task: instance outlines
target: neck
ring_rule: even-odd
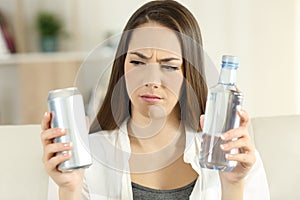
[[[177,116],[175,111],[165,117],[157,118],[151,118],[143,116],[138,113],[132,114],[132,118],[129,122],[128,126],[128,130],[131,141],[135,146],[141,148],[139,149],[148,152],[154,150],[154,151],[160,149],[164,147],[175,140],[179,140],[181,137],[180,136],[182,131],[180,128],[180,120]]]
[[[173,114],[177,112],[174,112],[165,118],[146,119],[138,114],[133,114],[133,112],[132,118],[128,125],[128,130],[130,142],[131,152],[130,161],[130,166],[131,172],[138,173],[152,172],[163,168],[168,166],[182,156],[185,148],[185,136],[183,126],[180,126],[180,119],[178,119],[178,115]],[[150,163],[147,161],[151,161]]]

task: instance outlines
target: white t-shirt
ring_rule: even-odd
[[[108,131],[101,131],[96,133],[90,134],[89,138],[91,151],[93,156],[93,164],[89,168],[85,170],[84,183],[82,194],[82,199],[101,200],[106,200],[110,199],[117,200],[133,200],[131,179],[128,161],[131,155],[130,144],[127,129],[127,122],[125,121],[118,130]],[[186,137],[186,143],[183,157],[185,162],[191,164],[192,167],[199,175],[193,190],[190,196],[190,200],[221,200],[221,185],[218,171],[214,170],[208,170],[200,168],[199,160],[201,140],[201,133],[195,132],[185,129]],[[269,189],[263,165],[259,154],[256,150],[256,161],[249,173],[245,179],[244,200],[269,200]],[[50,178],[49,181],[48,200],[58,199],[58,188]],[[151,160],[144,159],[145,164],[152,165]]]

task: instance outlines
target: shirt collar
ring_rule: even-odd
[[[183,158],[186,163],[190,164],[197,173],[200,174],[200,166],[199,161],[201,142],[201,133],[198,132],[186,126],[185,125],[186,142],[184,154]],[[121,124],[119,129],[120,137],[125,137],[121,139],[122,147],[125,152],[131,152],[129,136],[128,135],[127,126],[129,118],[129,117]]]

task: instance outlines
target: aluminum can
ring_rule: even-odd
[[[71,157],[69,160],[65,161],[58,166],[58,170],[65,172],[69,172],[77,169],[89,167],[92,163],[92,158],[90,152],[88,137],[88,128],[86,122],[83,99],[79,91],[76,87],[69,87],[71,88],[66,88],[49,91],[48,96],[48,110],[52,113],[51,128],[66,128],[66,135],[54,139],[54,143],[63,143],[68,142],[72,143]],[[59,152],[59,155],[65,152]]]

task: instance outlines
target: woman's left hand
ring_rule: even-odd
[[[226,152],[230,151],[232,149],[239,149],[239,154],[227,154],[226,157],[227,160],[236,161],[238,162],[237,166],[230,172],[220,172],[220,176],[222,183],[235,185],[236,184],[242,183],[244,179],[254,164],[256,160],[254,144],[252,142],[248,132],[247,127],[249,120],[248,113],[243,110],[238,112],[241,120],[238,128],[233,129],[226,132],[222,135],[222,139],[227,142],[220,146],[221,149]],[[201,116],[201,125],[203,125],[204,117],[205,116]],[[235,138],[236,140],[231,141]]]
[[[226,152],[232,149],[239,149],[239,154],[226,154],[226,159],[229,160],[238,162],[237,166],[230,172],[220,172],[221,181],[227,183],[232,184],[236,184],[242,182],[256,161],[255,150],[254,144],[252,142],[248,132],[247,127],[249,120],[248,113],[243,110],[238,112],[241,120],[239,127],[228,131],[223,134],[222,137],[223,141],[229,141],[225,143],[219,148]],[[235,138],[236,140],[231,141]]]

